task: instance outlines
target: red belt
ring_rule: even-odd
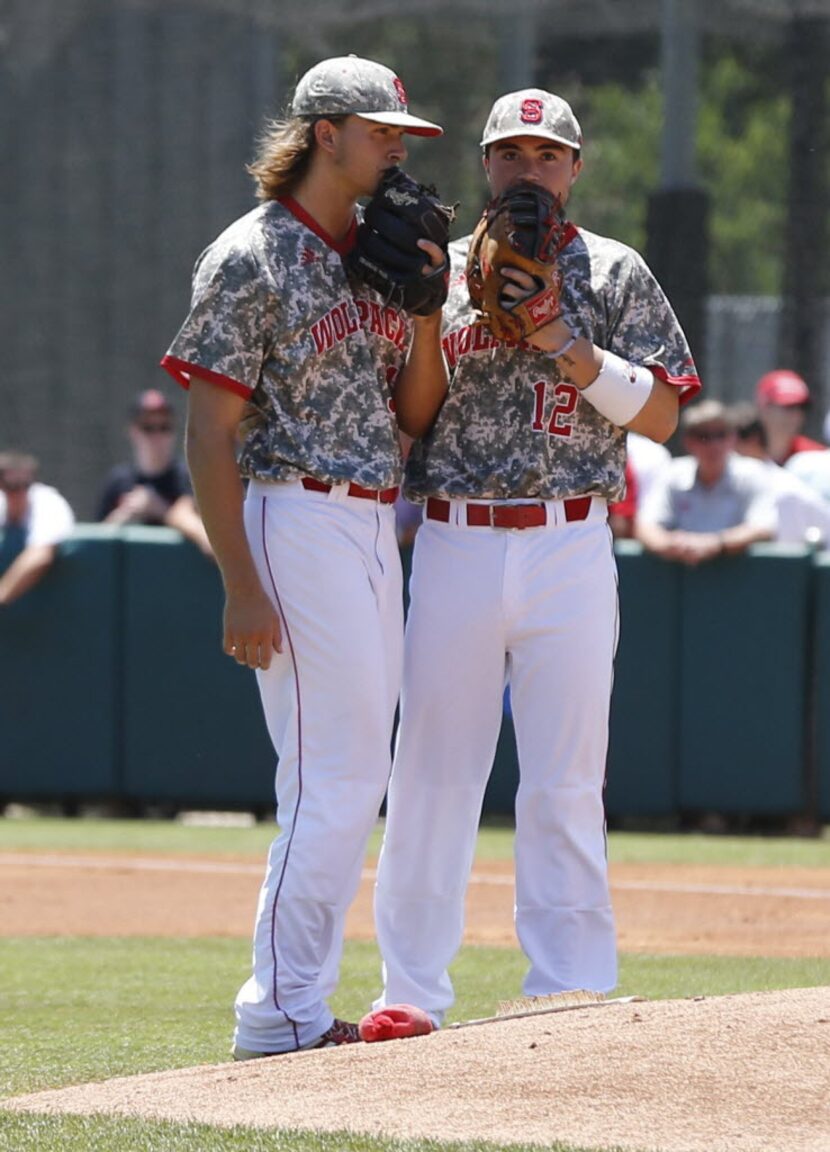
[[[545,526],[548,522],[548,508],[544,502],[529,504],[492,504],[466,503],[464,507],[467,526],[483,526],[520,529]],[[566,522],[582,521],[588,518],[592,497],[586,496],[565,499],[561,502]],[[450,521],[451,501],[437,498],[428,498],[426,505],[426,518],[446,523]]]
[[[354,483],[348,483],[347,496],[378,501],[385,504],[391,504],[397,500],[399,493],[399,488],[395,487],[382,490],[368,489]],[[301,482],[302,486],[308,490],[325,493],[330,492],[334,486],[311,477],[302,477]]]

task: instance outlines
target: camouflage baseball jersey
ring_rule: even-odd
[[[470,236],[450,245],[452,267],[449,297],[444,309],[444,346],[451,374],[450,392],[428,437],[414,445],[406,469],[406,496],[417,503],[429,496],[489,499],[553,499],[592,494],[616,501],[624,491],[625,431],[607,420],[560,373],[554,358],[526,344],[519,346],[502,343],[476,321],[470,302],[464,272]],[[564,318],[572,331],[638,365],[647,365],[656,376],[680,388],[682,400],[696,392],[700,385],[686,340],[666,297],[643,260],[635,251],[615,241],[572,227],[572,236],[559,255],[564,281],[562,300]]]
[[[309,475],[326,482],[352,481],[369,488],[388,488],[400,483],[402,464],[397,428],[390,403],[392,386],[408,347],[411,327],[405,315],[382,305],[376,294],[347,280],[340,254],[293,201],[265,203],[232,224],[198,259],[194,273],[191,310],[161,364],[186,388],[191,374],[227,387],[250,401],[241,429],[240,471],[246,477],[278,482]]]

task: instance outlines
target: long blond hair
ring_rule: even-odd
[[[258,150],[253,162],[245,167],[255,181],[257,198],[263,201],[274,200],[292,193],[307,173],[316,146],[314,132],[316,121],[325,118],[337,126],[346,119],[345,114],[324,117],[296,118],[268,121],[258,142]]]

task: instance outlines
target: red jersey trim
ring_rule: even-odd
[[[335,241],[309,213],[291,196],[279,197],[279,202],[295,216],[295,218],[321,239],[331,248],[343,257],[354,247],[358,222],[353,218],[347,235],[342,243]]]
[[[250,396],[253,390],[235,379],[228,377],[197,364],[185,361],[166,354],[159,363],[183,388],[188,389],[190,385],[191,377],[195,376],[232,392],[247,400]]]
[[[561,251],[579,235],[577,227],[570,222],[566,222],[556,250]]]
[[[698,375],[673,376],[661,365],[648,364],[644,366],[657,378],[670,385],[680,389],[679,404],[683,406],[698,394],[702,386]]]
[[[801,434],[797,434],[793,439],[789,448],[789,457],[799,452],[808,451],[824,451],[828,446]]]

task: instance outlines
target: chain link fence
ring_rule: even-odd
[[[167,387],[158,363],[187,310],[191,270],[198,253],[230,221],[253,206],[252,184],[244,172],[264,117],[277,115],[296,77],[316,59],[351,51],[385,60],[402,74],[416,112],[446,125],[442,140],[411,146],[414,170],[473,212],[484,193],[477,140],[500,77],[528,84],[534,48],[557,27],[567,34],[569,75],[579,76],[579,42],[621,37],[655,60],[666,0],[422,0],[409,5],[405,17],[391,0],[319,0],[8,0],[0,5],[0,161],[3,173],[0,225],[0,337],[2,348],[0,447],[20,447],[40,457],[42,477],[66,493],[81,520],[91,517],[103,475],[129,451],[124,431],[129,401],[142,387]],[[748,396],[758,375],[777,364],[781,335],[781,304],[769,298],[711,298],[705,347],[696,351],[709,392],[731,400]],[[700,5],[708,31],[781,39],[792,13],[830,15],[828,0],[720,0]],[[830,314],[823,304],[825,363],[830,363]],[[185,401],[171,383],[168,390],[181,413]],[[544,75],[556,74],[558,61],[545,60]]]

